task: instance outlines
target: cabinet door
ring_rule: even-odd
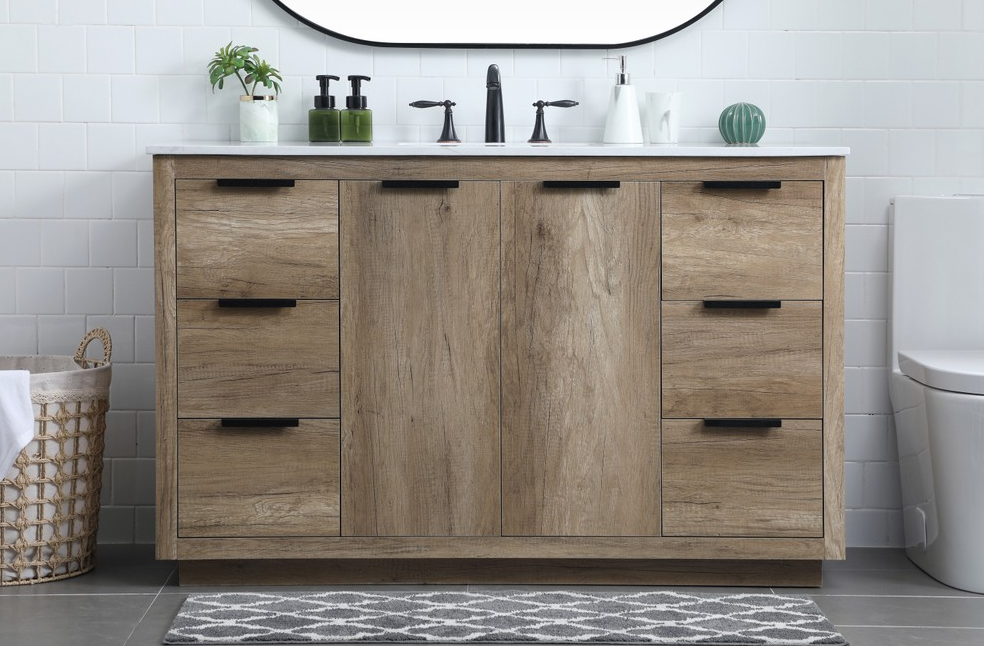
[[[550,188],[535,182],[503,183],[502,449],[503,471],[503,535],[570,536],[659,535],[659,247],[658,184],[623,182],[619,188]]]
[[[340,231],[341,267],[342,473],[342,534],[350,536],[405,536],[496,535],[500,532],[499,389],[499,187],[497,182],[461,182],[458,188],[388,188],[379,182],[347,181],[341,183]]]

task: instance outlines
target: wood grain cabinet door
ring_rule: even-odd
[[[409,536],[496,535],[500,533],[499,386],[499,183],[462,181],[456,189],[438,186],[388,187],[377,181],[342,181],[340,188],[342,431],[342,534],[348,536]]]
[[[537,182],[503,182],[502,388],[503,534],[526,536],[623,536],[659,534],[659,242],[658,183],[622,182],[619,188],[552,188]]]

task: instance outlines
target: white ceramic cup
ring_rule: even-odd
[[[649,135],[649,142],[654,144],[675,143],[679,142],[679,129],[680,109],[682,92],[651,92],[646,94],[646,110]]]

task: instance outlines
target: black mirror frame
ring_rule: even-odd
[[[693,24],[718,6],[724,0],[708,0],[708,6],[689,20],[670,29],[646,38],[628,42],[604,44],[580,44],[496,43],[491,44],[477,43],[403,43],[370,41],[352,37],[333,31],[322,25],[312,22],[296,13],[279,0],[272,0],[286,13],[300,22],[316,30],[338,39],[357,44],[377,47],[412,48],[482,49],[619,49],[632,47],[655,41],[673,34]]]

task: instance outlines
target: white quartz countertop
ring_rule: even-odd
[[[851,151],[846,147],[795,145],[760,145],[694,144],[648,144],[636,145],[585,143],[564,143],[542,144],[514,143],[496,144],[474,143],[450,144],[422,143],[388,143],[354,144],[293,142],[265,143],[213,142],[185,142],[147,146],[147,153],[154,155],[231,155],[254,156],[439,156],[486,157],[490,156],[569,157],[777,157],[846,156]]]

